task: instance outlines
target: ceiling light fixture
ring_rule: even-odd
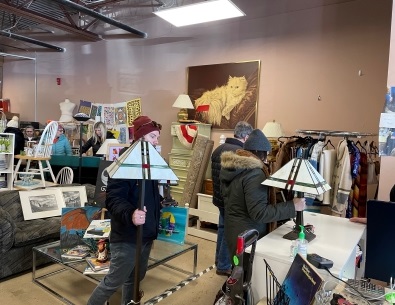
[[[168,9],[159,10],[153,13],[177,27],[185,26],[213,21],[245,16],[245,14],[233,3],[229,0],[212,0]]]

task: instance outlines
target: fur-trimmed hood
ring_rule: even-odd
[[[230,183],[237,176],[244,172],[249,172],[258,169],[262,169],[264,166],[263,162],[250,152],[245,150],[240,149],[235,152],[231,152],[229,151],[222,153],[221,158],[221,169],[220,178],[222,182],[226,183]]]
[[[221,154],[221,165],[222,169],[246,169],[263,168],[264,165],[262,161],[257,158],[254,154],[250,152],[245,150],[240,149],[235,152],[228,151]]]

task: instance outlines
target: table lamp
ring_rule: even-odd
[[[261,183],[264,185],[284,189],[291,192],[293,191],[297,192],[297,198],[303,198],[305,192],[312,194],[319,195],[331,189],[331,188],[328,184],[307,159],[299,158],[294,158],[277,171]],[[297,211],[296,220],[296,225],[292,231],[283,236],[283,238],[293,240],[297,239],[300,231],[300,225],[304,226],[303,215],[303,211]],[[305,237],[309,242],[316,237],[312,232],[306,231],[305,233]]]
[[[189,96],[185,94],[180,94],[176,100],[173,104],[172,107],[180,109],[177,115],[179,123],[180,122],[188,120],[188,113],[187,109],[194,109],[194,105],[193,105],[191,100]]]
[[[100,147],[98,151],[97,150],[96,155],[100,155],[107,156],[108,154],[108,145],[111,144],[119,144],[119,141],[116,139],[106,139]]]
[[[283,130],[281,124],[274,120],[271,122],[267,122],[262,130],[262,131],[268,139],[271,145],[272,149],[268,156],[268,161],[271,162],[275,162],[276,160],[276,155],[278,151],[279,147],[278,142],[278,138],[279,138],[285,135]]]
[[[139,190],[140,192],[138,206],[140,210],[144,210],[145,200],[145,180],[165,180],[170,181],[179,180],[172,170],[160,155],[151,143],[144,141],[140,139],[133,144],[116,160],[106,169],[110,178],[117,179],[138,179],[140,187]],[[140,304],[139,296],[140,274],[140,260],[142,245],[143,225],[137,226],[136,243],[135,281],[133,296],[133,303],[129,304]]]

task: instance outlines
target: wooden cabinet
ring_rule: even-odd
[[[210,240],[216,242],[217,240],[217,235],[215,230],[207,229],[201,227],[201,222],[205,222],[214,224],[218,224],[219,216],[219,211],[217,207],[212,203],[212,195],[198,193],[198,204],[197,209],[191,208],[189,210],[189,215],[193,216],[197,216],[197,220],[195,225],[188,227],[188,234]]]
[[[178,184],[170,187],[170,191],[173,198],[178,202],[181,200],[188,171],[190,164],[191,157],[194,149],[187,147],[181,143],[177,136],[176,130],[182,123],[177,122],[173,122],[171,126],[172,144],[172,148],[169,154],[169,165],[179,179]],[[197,135],[204,136],[210,138],[211,136],[211,124],[198,123],[194,123],[197,127]]]
[[[0,133],[0,191],[5,190],[11,190],[13,185],[14,160],[14,155],[15,135],[10,133]]]

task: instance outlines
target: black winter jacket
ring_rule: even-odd
[[[101,141],[96,143],[94,143],[94,139],[92,136],[82,147],[82,153],[85,153],[92,147],[93,156],[96,156],[97,151],[98,151],[102,144],[102,142]],[[115,138],[112,132],[107,131],[106,138],[109,139],[113,139]]]
[[[139,184],[142,180],[128,179],[109,179],[108,181],[106,193],[106,207],[110,213],[111,217],[111,226],[110,243],[125,242],[136,243],[136,238],[137,226],[133,225],[132,218],[133,212],[138,208],[139,198]],[[153,240],[157,238],[159,228],[160,208],[160,202],[161,198],[159,192],[157,180],[145,180],[145,197],[144,204],[147,210],[145,223],[143,226],[143,242]]]
[[[223,208],[224,204],[223,199],[221,194],[220,183],[221,160],[220,158],[222,153],[226,151],[235,151],[243,148],[243,142],[235,138],[227,138],[224,143],[216,148],[212,154],[211,159],[212,180],[213,184],[213,203],[215,206]]]
[[[247,151],[241,150],[236,153],[232,152],[226,152],[221,155],[221,164],[222,168],[220,173],[221,189],[225,204],[225,219],[224,223],[225,233],[225,239],[229,249],[229,253],[232,257],[235,254],[237,242],[237,236],[246,230],[255,229],[260,233],[260,237],[263,237],[266,233],[268,223],[279,220],[295,217],[295,207],[292,201],[283,202],[273,205],[268,203],[268,195],[269,187],[261,184],[266,179],[266,175],[262,169],[264,165],[262,161],[252,156],[246,156],[242,154]]]

